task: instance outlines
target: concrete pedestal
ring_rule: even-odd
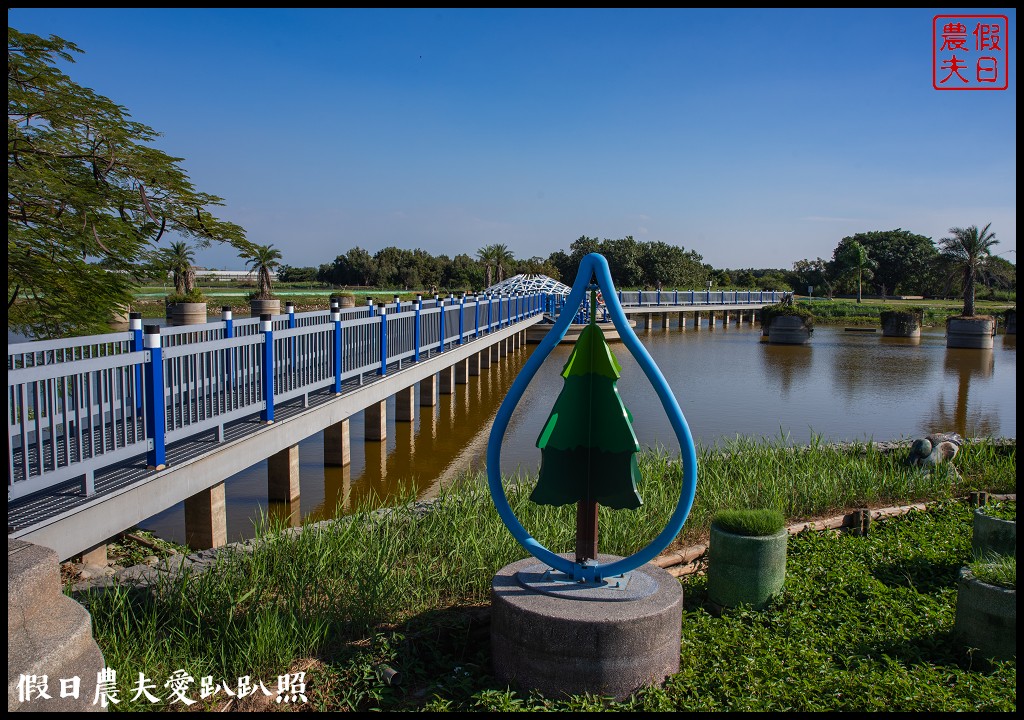
[[[661,685],[667,677],[679,671],[683,591],[677,579],[661,568],[648,564],[633,571],[625,581],[613,577],[599,587],[567,581],[531,556],[502,568],[492,580],[491,642],[494,671],[497,678],[526,692],[534,690],[552,698],[589,692],[622,700],[644,687]],[[598,559],[603,565],[621,558],[601,555]]]

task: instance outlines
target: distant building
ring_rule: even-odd
[[[242,281],[256,281],[256,273],[245,270],[213,270],[194,268],[195,277],[197,281]],[[277,272],[270,271],[271,281],[276,281],[278,277]]]

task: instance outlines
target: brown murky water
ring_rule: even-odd
[[[919,342],[881,337],[879,333],[845,332],[842,328],[818,327],[809,346],[784,346],[761,343],[759,327],[714,328],[641,332],[641,338],[676,395],[696,442],[708,446],[739,435],[803,445],[816,435],[830,441],[907,439],[935,431],[954,431],[969,436],[1016,436],[1016,371],[1015,336],[998,336],[991,351],[947,349],[942,330],[925,330]],[[529,346],[456,387],[455,395],[441,395],[435,408],[419,408],[415,423],[389,423],[386,442],[364,442],[361,413],[351,418],[352,464],[347,468],[323,467],[323,434],[314,435],[300,444],[301,497],[296,505],[268,504],[265,460],[226,481],[229,540],[251,537],[255,519],[262,513],[299,519],[321,519],[345,513],[366,500],[383,506],[411,486],[420,497],[430,497],[439,486],[467,470],[483,468],[490,427],[500,402],[535,346]],[[541,459],[535,440],[563,383],[559,374],[571,348],[560,346],[549,357],[514,413],[502,450],[503,473],[535,473]],[[624,371],[617,388],[634,417],[634,428],[642,445],[678,450],[678,444],[654,392],[623,344],[612,345]],[[142,524],[165,539],[184,540],[184,513],[181,504]]]

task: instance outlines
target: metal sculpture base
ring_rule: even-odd
[[[491,642],[495,676],[524,692],[535,691],[552,698],[591,693],[624,700],[640,688],[659,685],[679,670],[683,591],[677,579],[662,569],[648,563],[631,572],[627,578],[609,578],[597,583],[579,583],[529,557],[502,568],[492,580]],[[622,559],[616,556],[602,555],[597,560],[603,564]]]

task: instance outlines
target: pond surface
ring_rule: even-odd
[[[759,326],[714,327],[640,331],[640,336],[674,392],[697,444],[710,446],[740,435],[796,445],[818,437],[828,441],[881,441],[916,438],[931,432],[955,431],[966,437],[1016,437],[1016,336],[996,336],[993,350],[946,349],[943,329],[925,329],[919,342],[830,327],[816,327],[810,346],[788,346],[763,344]],[[364,442],[362,412],[351,418],[352,464],[346,468],[324,467],[322,432],[299,444],[301,499],[291,505],[267,502],[266,462],[260,462],[226,482],[229,540],[252,537],[255,519],[262,514],[286,517],[293,523],[347,513],[363,502],[385,504],[410,487],[423,499],[466,470],[483,470],[490,427],[500,403],[536,345],[489,367],[451,396],[441,395],[435,408],[419,408],[415,423],[388,423],[386,442]],[[536,439],[563,384],[559,373],[572,348],[559,345],[547,359],[512,416],[502,451],[502,472],[534,474],[541,463]],[[642,446],[678,451],[678,444],[656,395],[623,343],[611,344],[623,370],[617,386]],[[179,505],[141,524],[161,537],[183,542],[184,508]],[[393,419],[393,399],[387,413]]]

